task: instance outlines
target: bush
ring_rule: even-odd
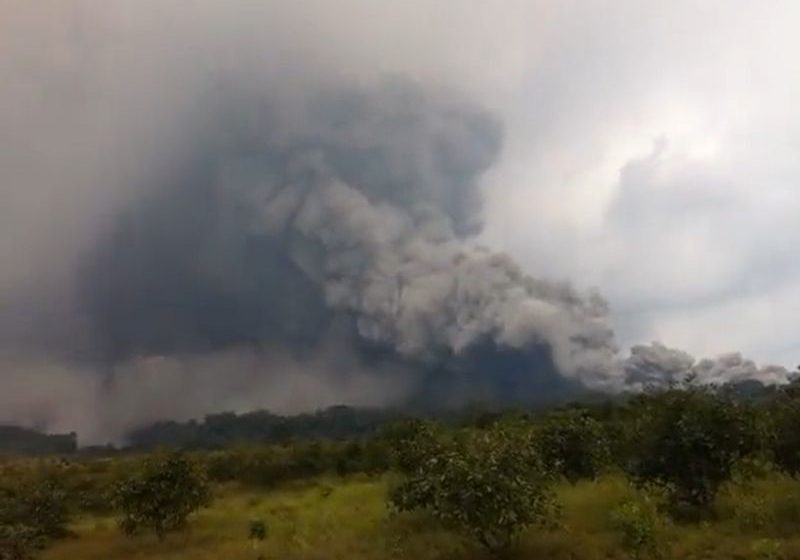
[[[773,448],[773,457],[776,464],[784,471],[794,476],[800,475],[800,431],[798,427],[800,423],[800,395],[796,395],[797,387],[795,383],[791,393],[778,400],[773,406],[770,413],[774,441]]]
[[[144,529],[152,529],[161,540],[169,532],[183,528],[189,515],[209,503],[210,493],[205,472],[193,461],[178,452],[165,455],[155,456],[145,459],[138,471],[116,485],[114,492],[113,502],[123,515],[119,525],[126,534],[133,535]]]
[[[670,492],[671,504],[675,513],[693,514],[706,512],[712,503],[720,485],[731,478],[734,466],[743,458],[757,450],[758,432],[752,410],[744,405],[730,401],[705,389],[691,388],[687,390],[673,390],[645,397],[637,416],[634,437],[635,456],[628,466],[629,472],[637,482],[660,484]]]
[[[10,524],[2,523],[0,526],[0,560],[27,560],[33,557],[34,553],[45,546],[46,540],[32,527],[22,524]]]
[[[716,503],[716,511],[722,520],[731,520],[739,531],[750,532],[763,532],[775,536],[794,535],[800,527],[800,482],[780,472],[773,471],[758,479],[739,479],[725,485],[722,489]]]
[[[535,443],[537,452],[548,467],[561,474],[573,483],[582,478],[595,479],[610,462],[609,446],[604,427],[584,411],[572,410],[552,415],[546,419],[537,431]]]
[[[655,556],[658,550],[658,543],[657,532],[660,521],[656,506],[652,501],[646,498],[640,499],[628,499],[613,509],[610,515],[611,526],[621,534],[621,547],[637,559],[650,555]]]
[[[43,548],[51,540],[65,536],[68,517],[66,494],[56,481],[49,478],[32,477],[28,480],[17,481],[13,486],[8,485],[0,488],[0,560],[20,560],[28,558],[37,550]]]
[[[249,526],[248,538],[252,541],[262,541],[266,539],[267,535],[267,527],[264,521],[260,519],[254,519],[250,521]]]
[[[379,438],[389,449],[390,465],[402,473],[409,474],[413,473],[424,466],[429,459],[442,451],[444,435],[440,427],[433,422],[415,419],[397,422],[385,427],[379,434]]]
[[[390,497],[392,504],[400,511],[422,510],[428,512],[445,524],[471,536],[492,553],[498,554],[508,550],[520,532],[531,525],[551,522],[558,511],[551,488],[552,478],[533,452],[530,437],[518,430],[497,426],[488,431],[472,431],[468,436],[447,441],[438,441],[436,446],[424,448],[429,452],[416,457],[420,461],[410,477],[393,490]]]
[[[761,539],[755,542],[754,542],[751,548],[752,549],[753,557],[762,560],[783,560],[787,557],[785,556],[781,542],[773,539]]]

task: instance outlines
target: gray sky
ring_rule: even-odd
[[[293,400],[313,407],[312,371],[326,361],[320,355],[304,366],[276,349],[274,359],[295,374],[296,391],[260,378],[265,363],[249,349],[227,348],[204,361],[196,356],[140,355],[108,367],[126,373],[110,386],[79,358],[97,351],[97,319],[80,310],[86,264],[130,210],[158,198],[171,183],[193,180],[207,168],[240,172],[216,153],[268,147],[277,154],[312,131],[336,152],[335,118],[321,127],[303,104],[321,91],[384,91],[381,84],[399,79],[421,98],[419,114],[431,114],[393,138],[393,126],[370,119],[368,114],[406,115],[405,101],[366,100],[367,118],[347,128],[345,142],[384,149],[390,181],[370,186],[359,201],[373,222],[353,222],[363,243],[365,223],[387,228],[380,196],[395,204],[392,179],[413,177],[426,185],[410,190],[450,220],[451,187],[476,175],[484,203],[455,198],[484,223],[476,242],[512,256],[531,277],[569,281],[581,292],[596,288],[610,303],[610,322],[624,357],[631,345],[656,341],[701,357],[737,350],[756,361],[794,367],[800,360],[795,332],[800,303],[799,217],[800,213],[800,72],[796,70],[800,5],[793,1],[543,1],[411,0],[405,1],[325,0],[245,2],[0,0],[0,408],[8,419],[63,428],[98,425],[98,407],[125,429],[142,408],[152,407],[152,419],[170,407],[193,370],[198,372],[195,395],[178,414],[187,417],[218,407],[282,406]],[[595,337],[590,363],[609,359],[614,335],[607,333],[603,304],[546,283],[535,285],[554,305],[501,324],[542,330],[545,341],[571,355],[571,342]],[[240,280],[230,273],[242,224],[213,234],[202,264],[223,293]],[[335,402],[337,385],[351,401],[373,402],[375,381],[358,374],[345,384],[327,377],[318,392]],[[459,237],[443,252],[438,222],[432,218],[434,243],[415,256],[449,282],[441,256],[461,251]],[[516,264],[475,254],[484,272],[511,277],[504,311],[514,310]],[[387,214],[412,231],[420,209],[407,201]],[[233,363],[246,373],[223,386],[213,384],[216,369]],[[53,389],[84,417],[49,412],[56,397]],[[379,272],[409,263],[402,254],[386,265],[385,247],[378,242]],[[99,407],[96,401],[111,390],[128,395],[125,415],[113,399]],[[425,142],[444,153],[444,163],[428,161]],[[139,272],[123,258],[114,278]],[[416,337],[418,322],[432,320],[421,312],[407,321]],[[198,233],[181,225],[176,232],[189,238]],[[497,121],[502,142],[487,133]],[[439,317],[424,299],[417,308]],[[146,263],[170,262],[143,253]],[[354,178],[373,177],[367,165]],[[279,112],[262,111],[266,98]],[[180,234],[164,246],[181,247]],[[662,355],[660,346],[639,355]],[[432,285],[421,283],[426,299]],[[203,216],[203,201],[193,211]]]
[[[521,261],[538,270],[598,286],[610,301],[616,328],[624,347],[636,341],[659,340],[701,356],[737,349],[761,361],[774,361],[791,367],[800,362],[800,347],[794,329],[800,309],[800,269],[797,218],[800,213],[800,114],[794,101],[800,92],[800,73],[794,69],[800,8],[795,2],[588,2],[562,13],[558,24],[543,41],[545,54],[518,73],[506,157],[486,184],[489,203],[487,242],[507,248]]]

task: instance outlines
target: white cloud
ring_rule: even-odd
[[[797,218],[800,214],[800,117],[794,101],[800,93],[800,75],[794,69],[791,54],[800,48],[794,29],[800,15],[796,3],[671,3],[660,5],[617,2],[580,9],[552,39],[545,65],[533,68],[524,89],[530,94],[515,107],[505,164],[490,177],[487,241],[507,248],[534,270],[598,286],[609,297],[625,344],[655,337],[701,355],[742,348],[763,360],[800,361],[800,344],[794,343],[791,325],[796,312],[793,288],[800,277]],[[777,327],[765,334],[765,321]]]

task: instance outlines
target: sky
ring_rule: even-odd
[[[793,328],[800,306],[797,215],[800,210],[800,160],[800,116],[793,102],[800,89],[800,73],[793,70],[792,54],[800,46],[792,30],[800,20],[798,6],[791,2],[685,2],[663,3],[589,2],[562,13],[556,32],[549,33],[543,57],[519,72],[506,155],[487,182],[489,209],[486,242],[503,246],[529,267],[598,287],[610,301],[616,328],[623,344],[655,339],[702,356],[737,349],[750,356],[794,368],[800,361],[800,349]]]
[[[589,364],[604,383],[614,378],[615,347],[624,357],[633,345],[655,342],[704,358],[737,351],[759,363],[795,368],[800,356],[794,325],[800,313],[800,268],[797,219],[800,214],[800,77],[793,54],[800,52],[800,5],[790,0],[694,2],[479,0],[194,2],[164,1],[0,0],[0,384],[0,421],[88,432],[91,440],[114,436],[144,420],[268,406],[282,412],[339,402],[385,403],[387,393],[409,391],[401,371],[471,346],[486,335],[520,350],[539,340],[551,349],[555,368],[568,378],[585,380]],[[307,323],[319,312],[296,278],[272,276],[243,262],[245,233],[269,238],[285,207],[269,203],[255,226],[240,218],[241,190],[270,190],[272,166],[311,144],[323,152],[321,164],[306,154],[300,167],[339,185],[305,204],[288,243],[289,260],[324,291],[325,309],[357,317],[355,328],[325,316],[324,335],[313,325],[278,326],[301,312],[265,300],[251,284],[264,275],[276,292],[293,285],[292,299],[308,300]],[[355,300],[349,290],[385,295],[380,277],[410,281],[406,301],[407,314],[392,318],[378,297]],[[367,342],[383,344],[401,358],[377,379],[365,372],[364,353],[341,350]],[[452,323],[440,325],[432,311],[454,303],[444,287],[451,275],[475,275]],[[206,321],[210,294],[216,302],[236,302],[221,335],[186,326],[189,320]],[[282,337],[313,336],[319,348],[301,362]],[[188,292],[183,315],[163,316],[157,297]],[[178,280],[200,261],[203,285],[188,291]],[[272,163],[254,164],[247,154],[266,150]],[[273,315],[266,323],[248,313],[265,308]],[[262,331],[256,351],[251,344],[253,323]],[[363,252],[359,261],[340,247],[344,244]],[[208,232],[203,219],[225,214]],[[354,372],[343,379],[328,371],[337,367]],[[448,258],[464,267],[444,273]],[[189,386],[191,394],[178,405],[175,397]],[[216,206],[196,195],[195,182]],[[273,266],[280,257],[261,247]],[[500,295],[481,299],[493,286]]]

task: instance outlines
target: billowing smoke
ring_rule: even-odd
[[[88,256],[83,270],[81,312],[92,321],[93,351],[111,362],[142,354],[209,351],[235,344],[274,344],[311,354],[333,323],[344,329],[355,352],[380,357],[379,362],[400,361],[424,370],[465,371],[468,376],[478,353],[543,353],[542,366],[518,374],[560,382],[560,377],[574,378],[594,386],[608,383],[613,373],[615,351],[605,303],[598,295],[583,295],[568,285],[527,276],[509,257],[474,245],[469,237],[480,230],[479,176],[495,161],[501,145],[501,127],[488,113],[450,98],[442,100],[408,84],[391,83],[373,91],[324,93],[311,99],[299,118],[302,126],[284,125],[274,116],[282,111],[265,100],[263,114],[249,113],[248,123],[215,123],[212,137],[225,139],[203,147],[154,195],[119,218],[106,238]]]
[[[714,359],[705,358],[698,360],[682,350],[671,348],[657,342],[647,345],[637,345],[632,348],[630,356],[625,360],[623,365],[626,378],[626,386],[633,389],[651,386],[657,387],[672,384],[678,384],[689,379],[697,383],[718,385],[726,383],[734,383],[750,380],[758,381],[764,384],[778,384],[787,382],[790,374],[786,368],[779,366],[758,367],[753,361],[743,358],[741,354],[735,352],[721,355]]]
[[[10,64],[0,67],[7,89],[0,114],[15,124],[16,138],[0,137],[3,207],[0,264],[0,422],[17,422],[53,430],[78,429],[86,442],[118,437],[136,425],[163,418],[186,418],[214,411],[267,407],[283,413],[328,404],[401,404],[412,400],[451,404],[473,399],[543,400],[585,388],[613,390],[671,381],[692,372],[707,381],[754,378],[781,382],[787,375],[782,368],[761,369],[737,355],[699,361],[658,344],[635,347],[627,360],[619,357],[606,303],[600,295],[528,273],[509,257],[476,242],[482,226],[482,177],[502,155],[504,122],[493,110],[398,59],[394,64],[408,76],[386,78],[379,63],[348,47],[344,32],[327,31],[346,46],[334,48],[322,38],[310,54],[296,44],[304,20],[291,7],[279,3],[253,20],[278,22],[260,30],[213,4],[199,6],[194,20],[162,18],[156,3],[119,13],[81,3],[48,19],[34,7],[24,8],[5,51]],[[374,70],[345,79],[344,68],[355,59]],[[30,46],[27,37],[52,37],[43,45]]]

